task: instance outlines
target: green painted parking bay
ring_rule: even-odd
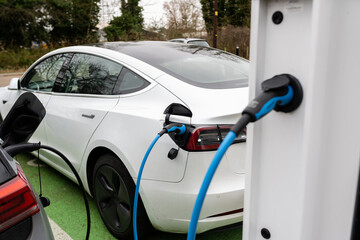
[[[51,202],[50,206],[45,208],[47,215],[51,219],[74,240],[78,240],[85,239],[87,223],[86,216],[86,211],[82,195],[79,186],[44,163],[40,162],[40,166],[42,183],[42,195],[49,198]],[[96,207],[95,203],[91,197],[89,197],[89,202],[91,214],[91,228],[90,239],[115,239],[107,230],[101,219]],[[40,188],[38,170],[37,164],[34,164],[36,157],[29,154],[21,154],[15,158],[19,161],[27,177],[30,181],[36,191],[40,194]],[[211,232],[198,235],[196,239],[203,240],[242,240],[242,228],[219,232]],[[160,232],[155,232],[143,239],[146,240],[185,240],[187,235],[179,234],[172,234]]]

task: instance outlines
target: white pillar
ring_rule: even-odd
[[[249,124],[248,131],[247,172],[243,240],[267,239],[260,233],[263,228],[268,229],[273,240],[344,240],[350,239],[354,210],[356,190],[359,176],[360,141],[360,0],[252,0],[251,45],[250,99],[260,92],[260,83],[276,74],[289,73],[299,79],[303,87],[304,97],[302,105],[292,113],[284,113],[272,112],[254,124]],[[272,22],[272,15],[279,10],[283,15],[283,20],[279,25]]]

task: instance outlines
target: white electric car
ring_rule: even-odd
[[[94,198],[103,221],[111,233],[118,238],[128,239],[132,234],[132,214],[135,184],[140,164],[149,145],[166,123],[177,122],[187,124],[187,133],[181,136],[165,135],[157,142],[146,163],[141,182],[138,224],[139,233],[152,226],[161,231],[186,233],[195,201],[205,174],[219,144],[231,127],[240,117],[240,112],[248,103],[248,80],[249,62],[232,54],[211,48],[166,42],[115,42],[84,46],[67,47],[50,52],[35,62],[20,79],[12,79],[10,85],[0,89],[0,112],[3,119],[20,94],[32,91],[46,107],[46,116],[30,141],[42,143],[56,148],[67,156],[79,173],[87,190]],[[197,233],[241,222],[243,217],[244,167],[246,135],[244,131],[229,149],[218,168],[208,192],[200,217]],[[41,151],[41,159],[74,181],[75,177],[61,159],[47,151]]]

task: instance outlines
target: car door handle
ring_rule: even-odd
[[[92,119],[96,116],[93,114],[89,115],[85,114],[82,114],[82,117],[89,118],[90,119]]]
[[[2,101],[4,105],[5,104],[7,103],[7,100],[4,100]]]

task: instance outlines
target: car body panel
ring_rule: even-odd
[[[147,148],[160,130],[162,129],[165,115],[163,113],[166,107],[172,103],[181,103],[181,101],[161,86],[157,85],[150,90],[136,96],[122,96],[116,107],[109,112],[92,137],[86,150],[84,160],[96,146],[106,146],[117,154],[127,168],[131,176],[136,179],[137,173]],[[167,158],[167,154],[171,148],[179,148],[167,135],[158,141],[157,145],[162,145],[162,148],[154,148],[149,157],[142,179],[153,179],[159,181],[179,182],[183,177],[187,159],[187,154],[182,151],[174,161]],[[129,131],[128,122],[131,122],[134,127]],[[84,164],[82,170],[87,168]],[[103,139],[106,139],[106,144]]]
[[[168,75],[164,75],[156,79],[159,83],[165,86],[170,91],[176,94],[182,101],[186,103],[189,108],[193,113],[192,120],[192,124],[234,124],[240,117],[240,111],[245,107],[248,100],[248,87],[225,89],[209,89],[193,86],[178,80]]]
[[[147,211],[151,211],[148,216],[156,229],[180,233],[186,233],[189,225],[193,207],[195,203],[198,193],[207,170],[216,151],[211,152],[193,152],[189,153],[188,161],[186,171],[183,180],[178,183],[155,182],[148,180],[142,180],[141,191]],[[243,208],[243,201],[245,182],[245,174],[241,174],[231,173],[230,165],[224,159],[220,164],[215,174],[206,196],[198,224],[197,233],[203,232],[215,227],[219,227],[235,223],[241,221],[243,216],[242,212],[216,217],[210,217],[215,215]],[[243,142],[236,145],[245,145]]]
[[[4,119],[6,115],[7,115],[13,105],[17,99],[21,94],[21,92],[16,90],[8,90],[8,87],[2,87],[0,92],[1,96],[1,106],[2,104],[0,111]]]
[[[51,146],[57,146],[57,149],[70,159],[75,169],[79,170],[83,154],[83,149],[85,149],[91,136],[104,118],[108,111],[115,107],[119,100],[119,96],[104,98],[94,97],[85,95],[83,96],[74,96],[58,94],[53,94],[47,106],[47,113],[46,117],[43,121],[45,126],[45,130],[47,139],[47,144]],[[62,159],[55,155],[50,158],[59,166],[68,169],[68,167]],[[74,129],[76,129],[76,134],[74,134]],[[92,101],[92,105],[88,103]]]

